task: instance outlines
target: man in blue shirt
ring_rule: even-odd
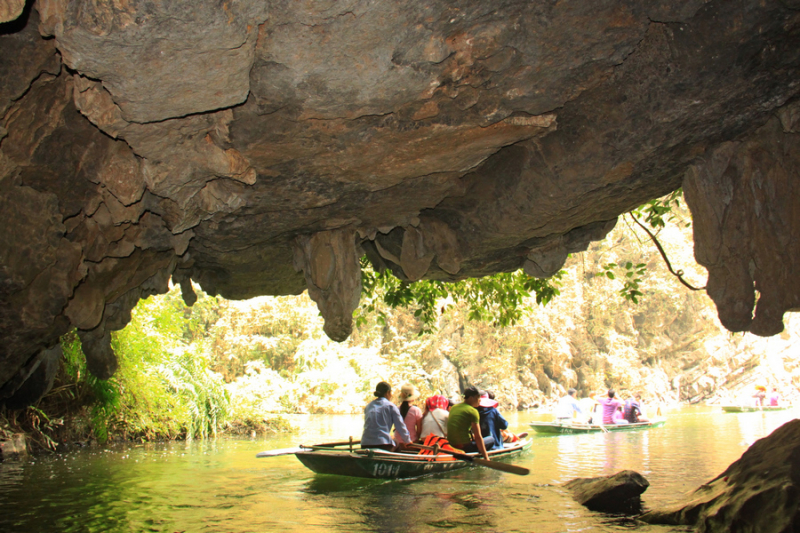
[[[575,397],[576,389],[570,388],[565,396],[561,398],[554,412],[555,413],[556,421],[562,423],[566,423],[571,421],[575,412],[579,414],[583,415],[582,411]]]
[[[395,444],[391,437],[391,431],[393,424],[396,432],[403,441],[397,444],[402,449],[406,444],[410,444],[410,436],[402,417],[399,408],[391,402],[392,396],[392,386],[386,382],[379,382],[373,395],[377,397],[365,407],[364,427],[361,439],[361,448],[378,448],[391,451],[395,448]]]

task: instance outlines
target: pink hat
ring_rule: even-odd
[[[490,399],[488,393],[483,392],[480,397],[480,401],[479,405],[482,407],[495,408],[500,404],[497,401]]]

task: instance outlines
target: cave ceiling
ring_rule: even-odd
[[[0,265],[0,398],[7,398],[43,369],[60,335],[77,327],[92,373],[108,378],[117,366],[109,345],[111,331],[124,327],[138,299],[166,291],[170,277],[182,285],[187,303],[192,301],[191,279],[211,293],[234,299],[309,291],[324,316],[329,337],[346,339],[359,297],[361,256],[405,279],[454,280],[519,269],[541,278],[557,272],[568,255],[605,236],[622,212],[683,186],[694,216],[697,260],[709,269],[708,291],[728,329],[770,335],[781,332],[783,312],[800,307],[800,287],[796,279],[800,217],[797,182],[800,124],[800,0],[569,1],[179,0],[172,1],[0,0]]]

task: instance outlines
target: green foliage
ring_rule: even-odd
[[[64,356],[63,369],[66,374],[72,381],[76,390],[88,391],[90,404],[89,415],[93,432],[99,442],[105,442],[109,436],[109,425],[121,408],[121,397],[119,384],[115,378],[104,380],[99,379],[89,373],[86,368],[85,356],[82,350],[80,340],[75,330],[63,336],[60,341]]]
[[[681,200],[684,192],[680,188],[665,196],[650,201],[629,212],[635,221],[646,231],[661,254],[668,268],[673,271],[666,254],[653,233],[644,226],[644,223],[657,230],[665,228],[667,223],[678,220],[674,213],[681,208]],[[602,270],[595,275],[612,280],[616,279],[615,269],[622,270],[623,287],[618,291],[623,298],[637,305],[643,293],[640,289],[643,278],[647,270],[646,264],[642,263],[635,264],[629,260],[623,264],[609,263],[601,265]],[[698,290],[683,279],[683,270],[673,272],[685,286],[693,290]],[[689,228],[692,224],[688,222],[683,224],[684,228]]]
[[[453,306],[463,301],[469,308],[468,319],[488,322],[500,328],[516,324],[525,312],[530,310],[525,301],[533,294],[538,305],[547,305],[558,293],[563,270],[548,279],[533,278],[521,270],[511,273],[502,273],[480,278],[472,278],[455,282],[446,282],[431,280],[420,280],[412,283],[398,279],[389,270],[375,272],[366,258],[362,258],[362,305],[354,314],[357,326],[365,325],[368,314],[375,313],[379,324],[386,325],[387,313],[380,302],[392,309],[403,308],[413,308],[413,313],[422,325],[419,334],[430,333],[436,326],[440,315]]]
[[[188,439],[215,435],[221,424],[225,422],[229,400],[222,377],[210,369],[211,363],[208,353],[206,332],[219,317],[218,299],[202,295],[192,309],[184,305],[178,290],[172,290],[167,295],[151,297],[140,302],[132,312],[132,322],[123,330],[113,334],[112,345],[120,364],[114,379],[118,381],[122,396],[117,411],[101,413],[117,433],[147,439],[184,437]]]
[[[675,220],[673,209],[680,208],[683,192],[680,188],[663,197],[651,200],[635,209],[631,212],[639,219],[648,224],[655,229],[664,228],[667,222]],[[684,227],[689,228],[691,223],[686,223]]]
[[[618,292],[624,298],[636,304],[639,303],[638,298],[644,294],[639,290],[642,279],[647,269],[646,264],[642,263],[635,264],[629,261],[624,264],[609,263],[601,265],[603,270],[595,275],[599,277],[605,277],[611,280],[615,280],[617,276],[613,273],[615,269],[622,271],[622,276],[623,286]]]

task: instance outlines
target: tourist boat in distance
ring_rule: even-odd
[[[793,406],[789,405],[769,406],[759,406],[737,405],[723,405],[722,408],[725,412],[733,413],[754,412],[761,412],[780,411],[789,409]]]
[[[605,424],[602,426],[596,424],[574,423],[563,424],[555,422],[531,422],[530,426],[537,434],[548,435],[553,435],[595,433],[604,432],[604,429],[609,432],[628,431],[655,428],[664,426],[666,423],[666,419],[657,419],[649,422],[645,422],[629,424]]]
[[[276,450],[259,453],[257,457],[294,454],[306,467],[316,473],[380,479],[400,479],[413,478],[434,473],[447,472],[470,466],[474,463],[465,460],[457,459],[452,455],[442,452],[436,455],[419,455],[415,452],[389,452],[379,449],[361,449],[348,443],[335,443],[331,445],[302,446],[295,449],[288,449],[283,453],[275,453],[283,450]],[[525,439],[501,449],[488,452],[492,462],[517,456],[531,448],[531,439]],[[479,455],[475,453],[464,454],[477,459]]]

